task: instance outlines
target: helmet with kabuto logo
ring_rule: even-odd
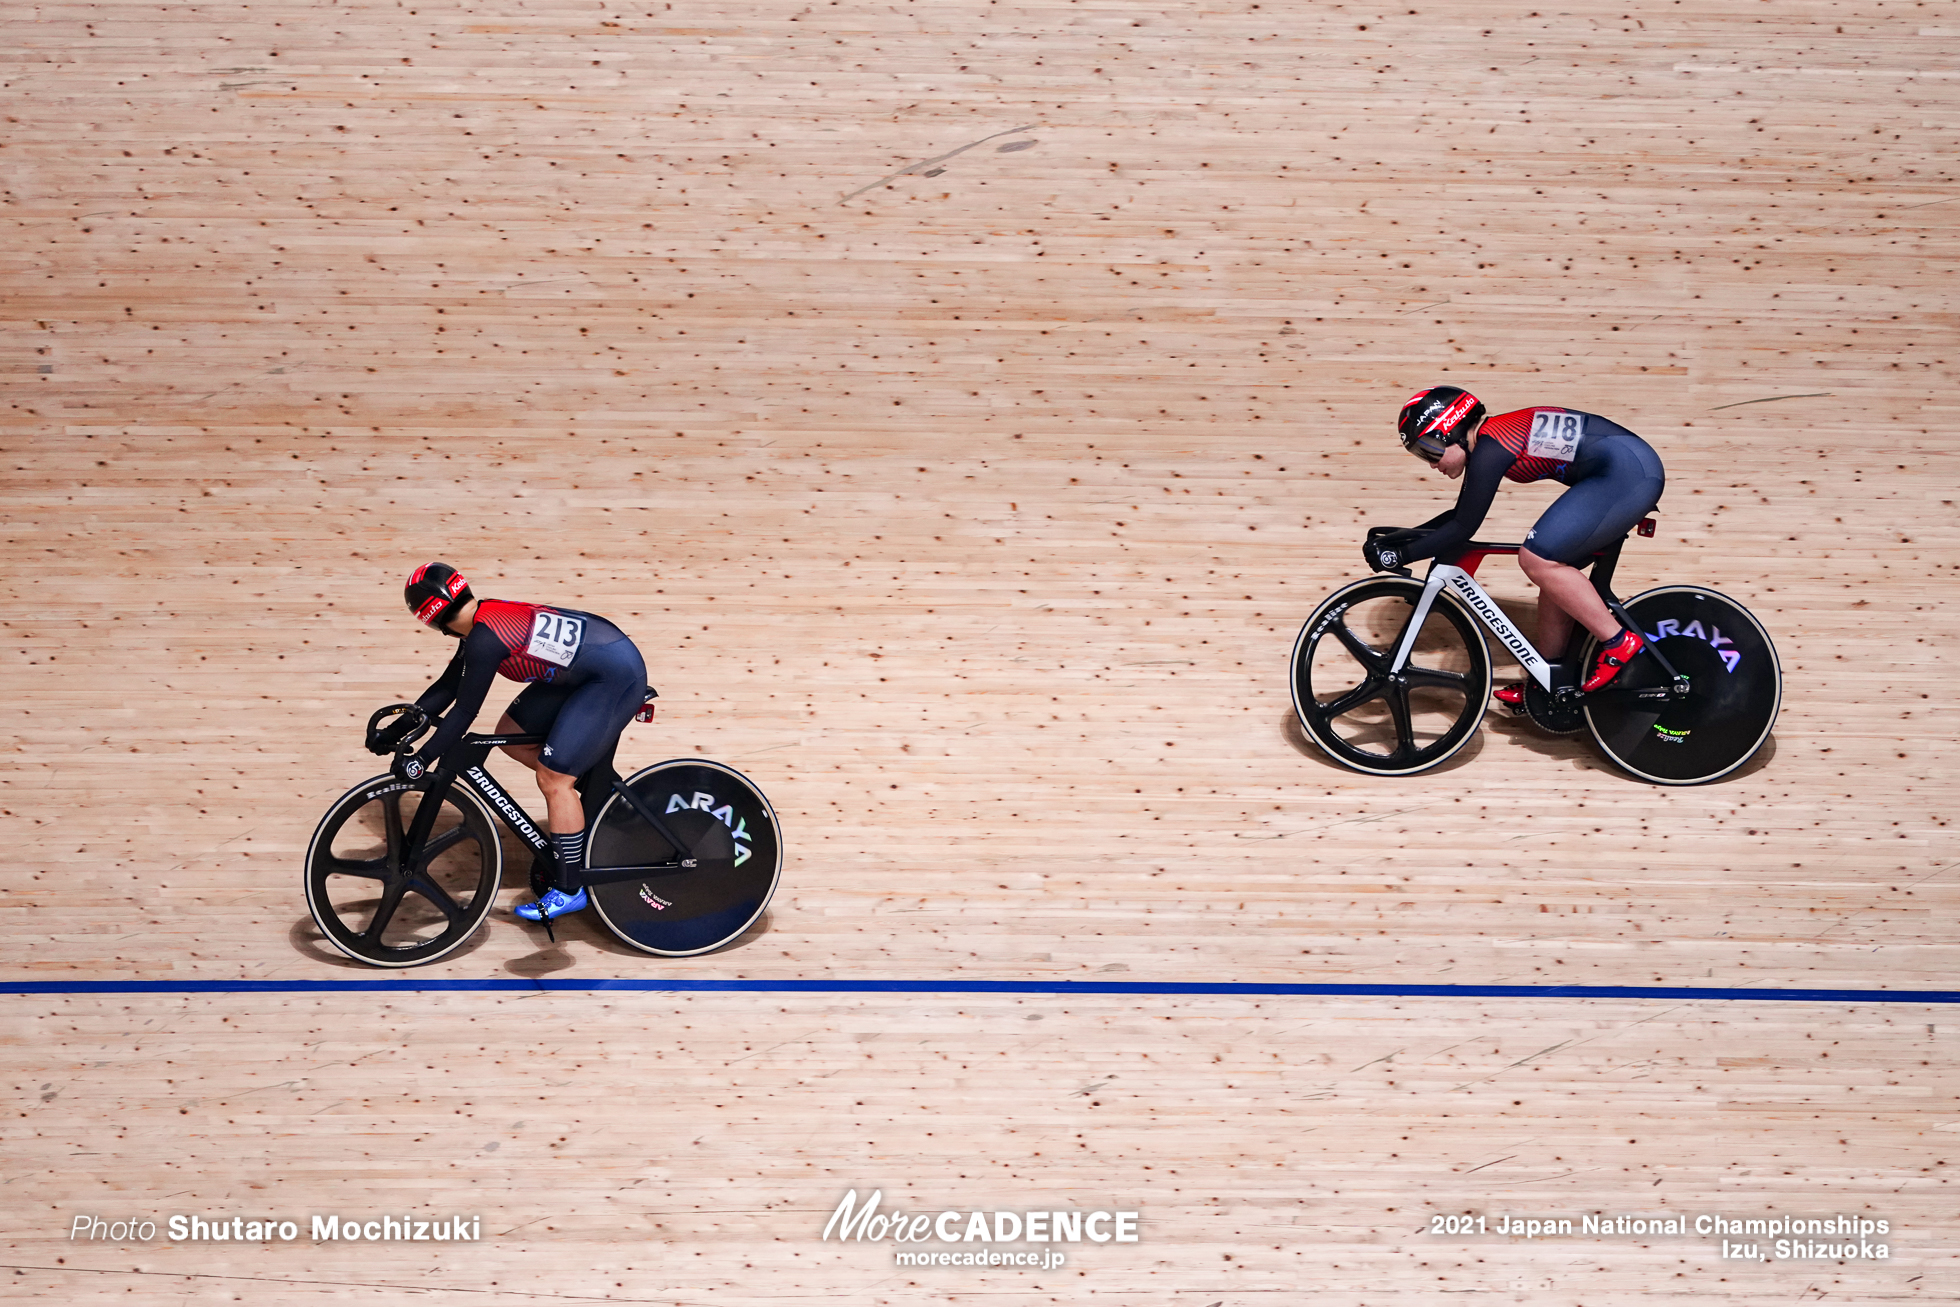
[[[454,569],[441,562],[430,562],[416,569],[407,581],[404,592],[407,605],[419,620],[438,630],[443,630],[446,624],[473,597],[468,581]]]
[[[1465,445],[1485,418],[1485,407],[1474,396],[1459,388],[1445,385],[1429,388],[1414,395],[1402,407],[1398,420],[1398,433],[1405,448],[1432,464],[1438,462],[1449,445]]]

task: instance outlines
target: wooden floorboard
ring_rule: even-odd
[[[372,980],[313,929],[299,866],[319,813],[377,766],[359,745],[368,713],[421,691],[448,650],[400,610],[402,576],[440,556],[493,596],[570,603],[617,619],[646,651],[661,716],[627,733],[624,762],[709,755],[752,775],[781,815],[789,859],[763,926],[723,953],[656,960],[575,919],[550,944],[500,910],[463,952],[397,978],[1072,981],[1956,990],[1955,713],[1942,689],[1955,565],[1953,15],[1936,5],[1359,6],[444,4],[362,4],[48,4],[2,16],[0,175],[0,720],[3,982]],[[0,1130],[0,1269],[21,1299],[92,1301],[523,1301],[1214,1304],[1431,1302],[1464,1292],[1525,1305],[1953,1301],[1954,1024],[1940,1003],[1112,995],[436,994],[0,995],[10,1109]],[[1772,632],[1787,680],[1781,720],[1760,759],[1716,786],[1662,790],[1619,774],[1586,744],[1493,716],[1463,755],[1421,780],[1374,779],[1333,766],[1300,734],[1286,684],[1293,637],[1323,595],[1360,575],[1363,527],[1427,519],[1450,498],[1389,436],[1405,395],[1440,380],[1470,387],[1495,411],[1552,402],[1603,413],[1648,437],[1670,473],[1656,536],[1629,544],[1619,588],[1705,583],[1749,606]],[[1137,1209],[1139,1244],[1080,1247],[1063,1270],[898,1267],[891,1248],[823,1241],[824,1220],[853,1187],[913,1210]],[[1429,1237],[1443,1212],[1883,1218],[1890,1259],[1725,1261],[1709,1237]],[[477,1245],[73,1241],[73,1217],[385,1215],[479,1213]],[[1510,486],[1484,534],[1517,540],[1551,496]],[[1532,589],[1501,559],[1481,576],[1529,630]]]

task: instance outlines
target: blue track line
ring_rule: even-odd
[[[1123,996],[1630,999],[1675,1001],[1960,1004],[1960,991],[1735,988],[1668,986],[1341,984],[1284,983],[818,979],[403,979],[343,980],[0,981],[0,994],[99,996],[158,994],[363,994],[426,992],[557,993],[674,993],[1032,995],[1060,997]]]

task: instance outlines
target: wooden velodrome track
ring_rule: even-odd
[[[4,20],[5,764],[4,982],[123,982],[128,992],[0,994],[9,1104],[0,1133],[0,1259],[10,1298],[80,1302],[1374,1303],[1949,1302],[1959,1299],[1960,1021],[1943,1002],[1789,1001],[1774,990],[1955,990],[1954,438],[1955,10],[1927,3],[1362,5],[365,3],[16,5]],[[1658,537],[1629,547],[1620,590],[1695,579],[1746,602],[1773,630],[1789,682],[1774,745],[1744,773],[1710,788],[1659,790],[1604,767],[1585,744],[1494,717],[1458,764],[1419,781],[1374,780],[1330,766],[1293,724],[1285,665],[1298,623],[1326,591],[1359,575],[1362,526],[1426,518],[1449,497],[1390,438],[1405,394],[1445,379],[1503,409],[1550,401],[1607,413],[1649,436],[1671,473]],[[781,813],[790,861],[766,925],[726,952],[677,962],[632,954],[580,919],[550,945],[500,911],[465,952],[422,972],[371,973],[325,947],[304,910],[298,861],[321,810],[376,765],[358,746],[367,713],[420,690],[448,649],[400,611],[402,575],[433,556],[459,564],[486,594],[573,603],[617,618],[646,649],[663,715],[626,736],[627,763],[706,753],[753,775]],[[848,1189],[908,1210],[1135,1209],[1140,1242],[1070,1245],[1064,1269],[899,1267],[890,1248],[820,1238]],[[1717,1237],[1428,1235],[1431,1214],[1882,1218],[1890,1259],[1724,1260]],[[975,981],[1706,987],[1709,999],[976,993]],[[480,1243],[171,1242],[168,1216],[291,1218],[480,1215]],[[427,979],[934,981],[937,993],[428,993]],[[1549,496],[1508,487],[1485,535],[1516,539]],[[240,993],[229,982],[378,980],[399,991]],[[159,1222],[154,1239],[70,1239],[76,1216]],[[1484,576],[1526,618],[1530,587],[1497,563]]]

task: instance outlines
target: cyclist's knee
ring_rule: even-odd
[[[574,792],[576,776],[556,771],[547,763],[540,763],[536,770],[537,781],[542,791],[548,796],[558,793],[570,794]]]
[[[1527,577],[1538,583],[1542,577],[1567,569],[1566,565],[1538,554],[1528,548],[1519,550],[1520,567]]]

